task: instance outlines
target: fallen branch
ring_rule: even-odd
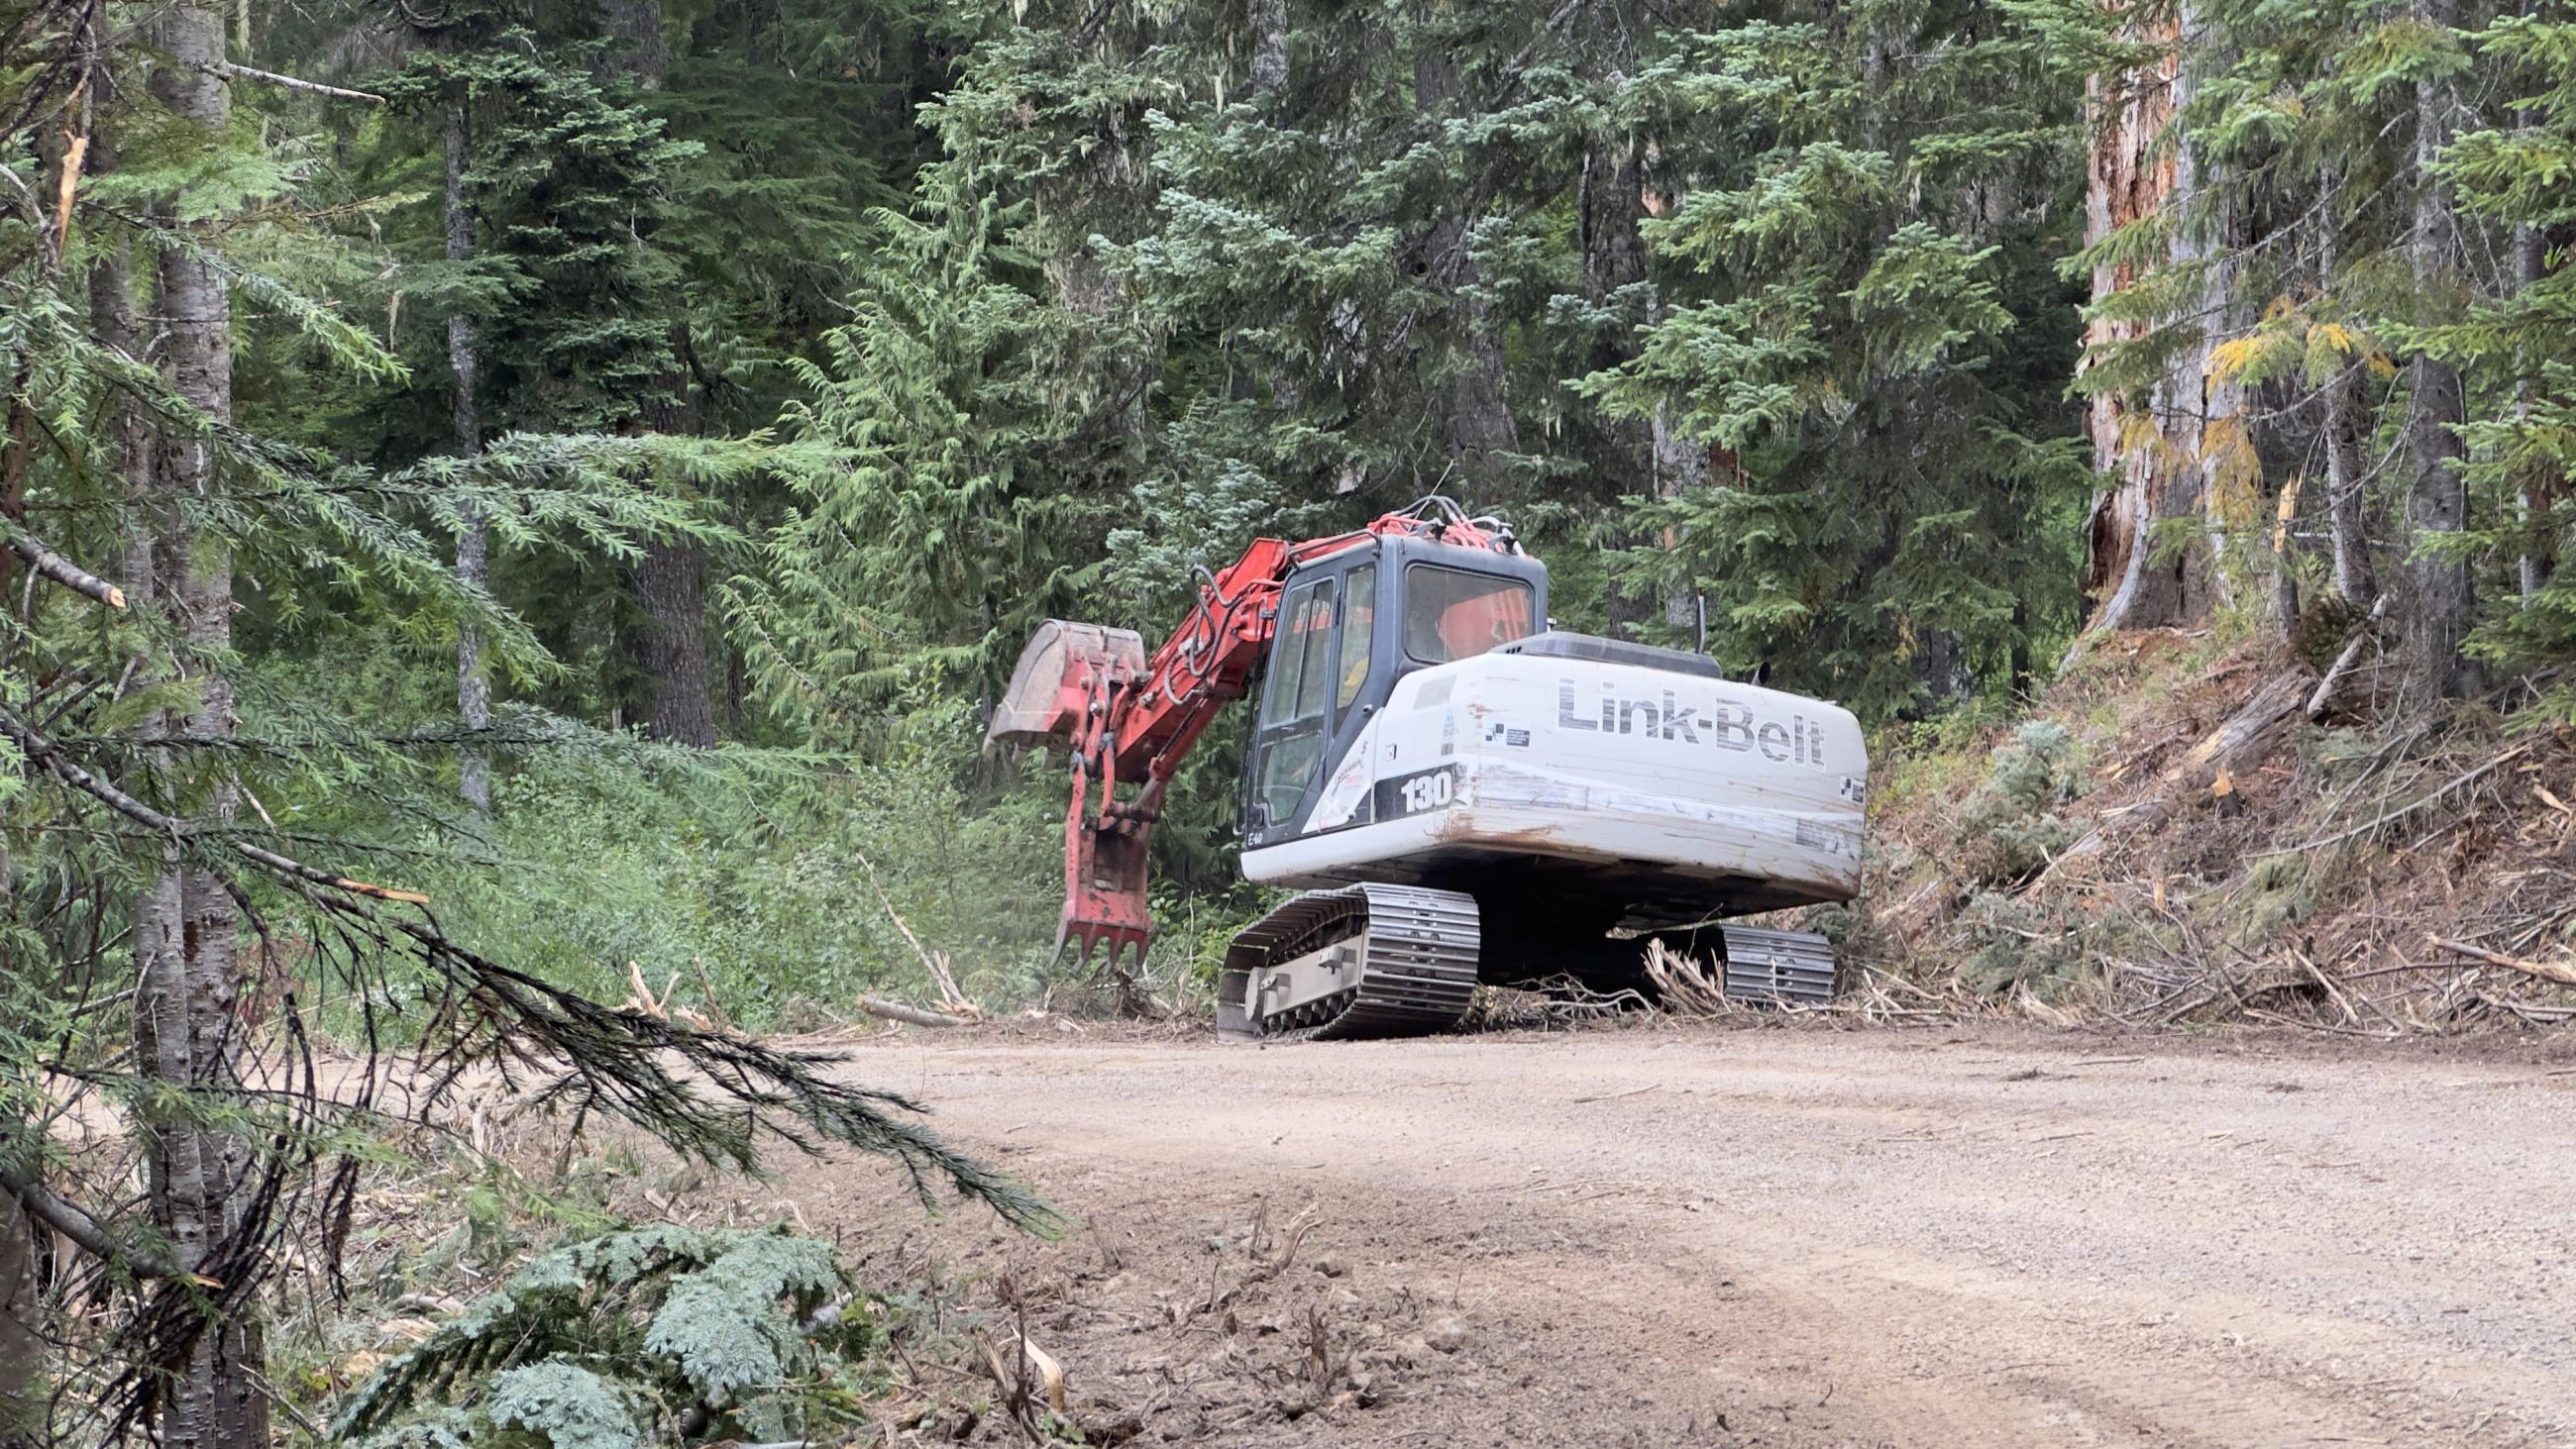
[[[161,1254],[121,1240],[86,1210],[54,1194],[31,1175],[5,1159],[0,1159],[0,1190],[15,1198],[25,1211],[97,1259],[140,1278],[192,1277]]]
[[[933,982],[943,994],[943,1005],[967,1018],[981,1018],[983,1014],[981,1007],[962,993],[948,970],[944,957],[927,949],[896,909],[871,861],[863,853],[853,850],[868,877],[872,887],[888,917],[915,951]]]
[[[2136,824],[2150,828],[2174,813],[2184,799],[2209,792],[2219,778],[2243,773],[2267,754],[2280,729],[2296,714],[2307,693],[2304,671],[2293,670],[2274,677],[2247,699],[2220,727],[2208,734],[2162,775],[2164,791],[2155,797]]]
[[[2531,961],[2503,954],[2451,939],[2435,936],[2431,938],[2433,945],[2491,964],[2508,968],[2542,980],[2566,986],[2576,986],[2576,965],[2558,962]]]
[[[2356,631],[2331,664],[2306,702],[2304,712],[2311,721],[2322,722],[2333,714],[2340,702],[2339,690],[2351,674],[2363,654],[2376,640],[2376,626],[2386,613],[2389,595],[2382,593],[2373,604],[2364,627]]]
[[[56,583],[119,610],[127,608],[126,596],[120,588],[88,572],[22,533],[10,540],[13,551],[26,560],[35,573]]]
[[[251,80],[277,85],[284,88],[341,99],[362,101],[378,105],[386,104],[386,98],[378,94],[339,87],[245,66],[222,60],[199,62],[200,69],[230,78]]]
[[[2284,726],[2297,717],[2308,694],[2304,669],[2292,669],[2274,677],[2251,695],[2227,720],[2192,747],[2176,764],[2164,771],[2154,792],[2142,801],[2102,817],[2103,823],[2056,856],[2020,890],[2026,892],[2042,883],[2064,863],[2098,854],[2107,846],[2113,829],[2140,832],[2154,829],[2179,812],[2189,800],[2208,797],[2220,781],[2245,773],[2269,753]]]
[[[2331,836],[2293,846],[2262,852],[2253,858],[2259,859],[2320,849],[2368,834],[2408,816],[2470,784],[2526,753],[2539,741],[2535,740],[2499,755],[2460,775],[2433,792],[2407,805],[2388,811],[2364,824]]]
[[[855,1005],[865,1013],[885,1019],[926,1027],[945,1028],[971,1025],[972,1019],[915,1007],[882,998],[861,994],[856,999]]]

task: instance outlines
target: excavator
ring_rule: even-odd
[[[1720,923],[1720,918],[1849,899],[1858,891],[1867,760],[1857,720],[1837,705],[1728,679],[1706,655],[1555,630],[1548,619],[1548,574],[1503,522],[1434,495],[1347,533],[1302,541],[1259,538],[1221,572],[1198,569],[1189,615],[1150,655],[1137,631],[1054,620],[1034,631],[990,720],[987,743],[1060,749],[1069,763],[1064,902],[1056,945],[1142,958],[1149,942],[1148,851],[1173,772],[1228,705],[1256,695],[1240,784],[1245,877],[1302,890],[1232,940],[1219,977],[1220,1038],[1269,1043],[1424,1034],[1456,1023],[1476,986],[1566,975],[1611,988],[1637,980],[1649,939],[1678,936],[1693,957],[1715,945],[1729,996],[1805,1001],[1832,995],[1835,961],[1822,936]]]

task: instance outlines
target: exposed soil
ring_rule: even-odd
[[[1983,1029],[1867,1033],[1663,1029],[1248,1049],[1193,1042],[908,1037],[858,1046],[853,1075],[930,1101],[950,1138],[1011,1165],[1082,1221],[1057,1245],[1012,1238],[977,1211],[929,1225],[876,1166],[792,1161],[745,1208],[789,1202],[883,1278],[942,1263],[988,1305],[1006,1277],[1021,1298],[1029,1338],[1065,1366],[1072,1413],[1095,1441],[1294,1445],[2558,1444],[2575,1439],[2576,1072],[2563,1041],[2352,1056],[2274,1042],[2147,1041]],[[997,1443],[1017,1434],[989,1415],[971,1437]],[[1314,1225],[1269,1276],[1301,1214]]]

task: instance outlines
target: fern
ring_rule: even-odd
[[[376,1372],[339,1407],[332,1434],[379,1449],[512,1445],[532,1440],[555,1449],[621,1449],[632,1444],[807,1437],[839,1420],[844,1385],[878,1341],[872,1318],[851,1298],[851,1280],[829,1245],[786,1231],[702,1231],[661,1224],[621,1229],[547,1252]]]

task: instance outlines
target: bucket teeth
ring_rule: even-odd
[[[1093,954],[1105,946],[1098,969],[1115,971],[1132,946],[1134,969],[1142,970],[1150,938],[1148,932],[1129,925],[1069,920],[1062,921],[1051,960],[1062,961],[1068,943],[1075,947],[1074,965],[1091,970]]]

